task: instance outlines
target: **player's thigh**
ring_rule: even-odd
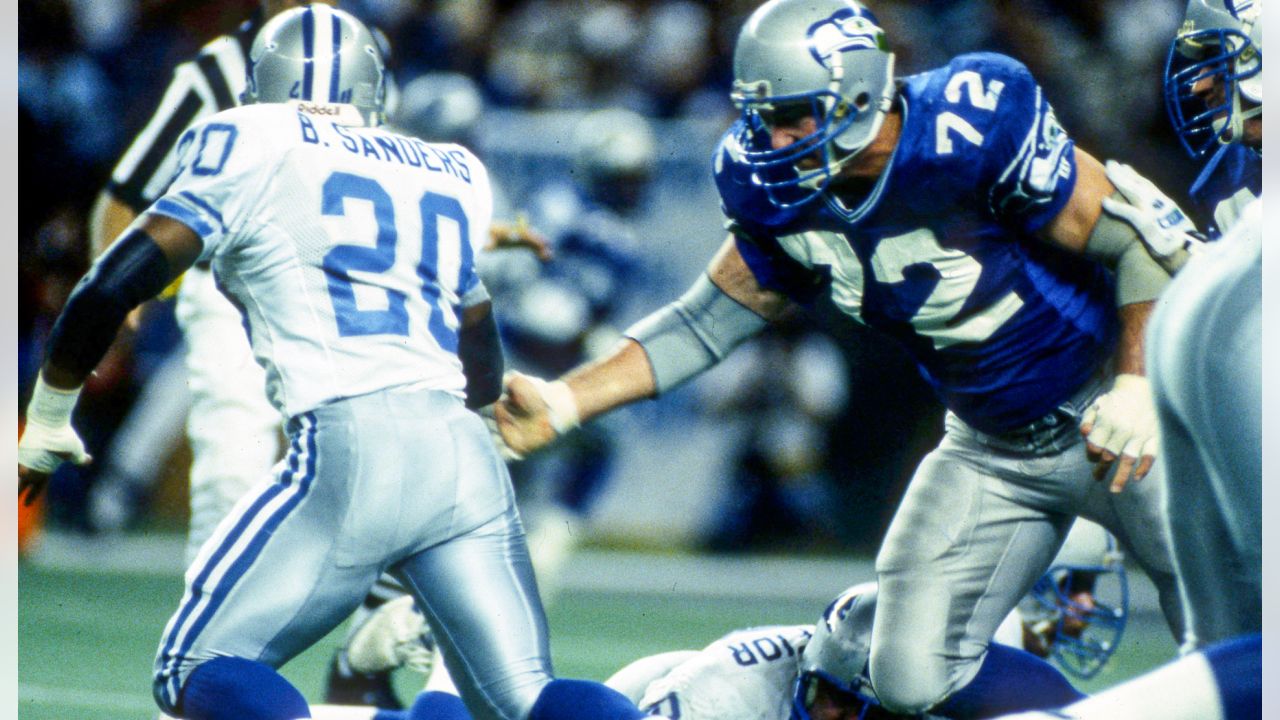
[[[1167,484],[1167,516],[1172,555],[1186,614],[1188,648],[1200,646],[1236,634],[1260,629],[1260,587],[1247,568],[1248,562],[1234,550],[1227,516],[1215,497],[1208,466],[1195,443],[1177,418],[1161,414],[1161,430],[1165,443],[1164,458],[1170,471]]]
[[[227,655],[259,660],[276,668],[330,631],[355,608],[380,571],[377,566],[338,568],[332,559],[338,534],[332,532],[333,518],[340,517],[352,500],[346,481],[351,459],[344,449],[345,434],[332,439],[309,418],[300,422],[292,436],[289,454],[274,482],[263,483],[239,502],[197,554],[186,574],[185,594],[163,633],[156,663],[157,684],[167,692],[175,694],[191,669],[212,657]]]
[[[1039,497],[1010,479],[1020,461],[1007,458],[1008,468],[997,467],[1001,461],[950,436],[921,463],[893,519],[877,560],[879,592],[872,642],[871,669],[873,682],[897,698],[896,707],[927,707],[970,679],[986,646],[1001,621],[1045,570],[1068,530],[1071,517],[1042,508]]]
[[[434,630],[450,671],[470,711],[479,718],[524,719],[552,672],[546,617],[538,593],[521,525],[513,505],[509,511],[472,531],[422,551],[393,567],[393,572],[419,600]]]

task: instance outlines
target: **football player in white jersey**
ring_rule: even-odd
[[[266,398],[264,370],[253,359],[241,315],[219,290],[208,264],[201,261],[186,272],[177,286],[174,313],[183,334],[186,393],[176,394],[162,384],[175,373],[156,374],[146,387],[131,416],[134,435],[120,438],[133,451],[122,456],[146,458],[159,449],[167,449],[182,427],[174,428],[169,418],[176,412],[186,412],[185,431],[193,455],[189,476],[190,516],[184,562],[189,565],[219,522],[250,489],[268,475],[283,453],[282,417]],[[296,0],[262,0],[258,11],[235,32],[209,41],[194,59],[177,66],[156,111],[114,168],[109,182],[96,201],[90,224],[91,244],[99,255],[139,214],[164,193],[177,168],[176,144],[180,135],[194,123],[235,105],[244,89],[250,45],[263,23],[286,9],[305,3]],[[400,707],[387,674],[358,670],[358,661],[345,646],[334,653],[325,694],[334,701],[367,703],[392,708]],[[354,614],[346,646],[386,627],[408,628],[420,619],[409,604],[380,605],[404,592],[388,578],[382,578]],[[117,485],[106,483],[95,489],[95,506],[109,509],[132,496]],[[402,644],[411,662],[426,650]],[[140,459],[133,464],[144,468],[154,464]],[[152,423],[137,416],[158,416]]]
[[[154,696],[162,711],[180,718],[291,720],[310,716],[306,701],[275,669],[324,636],[355,608],[384,570],[408,586],[434,627],[470,714],[484,718],[634,718],[640,715],[626,698],[596,682],[553,680],[546,626],[507,472],[480,417],[469,409],[494,401],[501,388],[502,354],[485,289],[475,273],[474,256],[488,241],[491,207],[486,170],[465,147],[426,143],[379,129],[385,88],[381,55],[366,27],[345,13],[318,4],[281,13],[265,25],[251,48],[247,104],[199,122],[180,137],[177,172],[167,191],[125,231],[78,285],[55,324],[19,446],[19,494],[33,499],[62,462],[88,460],[70,420],[83,381],[102,357],[127,314],[200,259],[209,261],[219,284],[246,320],[254,355],[266,370],[268,398],[288,420],[289,451],[274,473],[237,502],[187,568],[185,592],[161,639],[154,670]],[[456,698],[437,693],[436,717],[458,717],[465,712]]]

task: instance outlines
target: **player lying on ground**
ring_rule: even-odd
[[[893,716],[879,707],[866,681],[865,664],[869,647],[875,595],[874,582],[847,589],[829,605],[815,625],[758,627],[730,633],[700,651],[680,650],[639,659],[616,673],[605,683],[629,696],[642,710],[684,720],[787,720],[791,718],[827,719]],[[1127,614],[1127,584],[1121,558],[1114,551],[1114,541],[1096,524],[1078,521],[1050,571],[1002,625],[996,641],[1009,644],[998,652],[1014,652],[1014,647],[1053,657],[1080,678],[1097,674],[1118,646]],[[419,710],[397,713],[368,708],[314,706],[316,720],[418,720],[426,716]],[[438,666],[427,687],[448,692],[447,672]],[[388,658],[395,643],[384,641]]]

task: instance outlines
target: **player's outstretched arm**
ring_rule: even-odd
[[[18,447],[19,492],[28,504],[38,497],[52,472],[65,460],[82,464],[90,460],[69,421],[84,380],[106,353],[126,315],[143,301],[157,294],[193,263],[203,247],[199,236],[184,224],[163,216],[145,215],[103,254],[73,291],[51,332],[46,356],[27,413],[27,425]]]
[[[713,258],[707,270],[682,297],[645,317],[625,331],[626,336],[607,356],[574,369],[553,383],[514,373],[506,381],[506,393],[496,406],[496,420],[505,443],[514,451],[523,455],[541,448],[584,421],[631,402],[662,393],[707,370],[785,310],[788,302],[782,294],[761,287],[739,252],[731,235]]]
[[[1144,368],[1144,341],[1146,324],[1156,298],[1169,282],[1170,273],[1155,260],[1133,226],[1113,213],[1103,213],[1103,201],[1126,202],[1125,196],[1112,185],[1101,163],[1086,152],[1076,148],[1077,182],[1069,202],[1046,228],[1047,237],[1052,243],[1102,262],[1114,271],[1121,332],[1115,356],[1116,381],[1112,389],[1098,397],[1082,419],[1081,429],[1090,459],[1097,463],[1094,476],[1101,480],[1114,464],[1115,469],[1110,488],[1112,492],[1121,492],[1130,479],[1139,480],[1149,472],[1159,448],[1154,404]]]

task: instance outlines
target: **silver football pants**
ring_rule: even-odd
[[[1161,518],[1164,484],[1160,461],[1149,475],[1115,495],[1108,491],[1109,481],[1095,481],[1076,425],[1080,414],[1100,388],[1096,383],[1030,430],[997,437],[979,432],[948,412],[943,442],[921,462],[894,517],[877,559],[879,597],[872,637],[870,677],[883,705],[902,713],[921,712],[939,703],[975,677],[995,629],[1048,568],[1077,515],[1092,519],[1111,531],[1157,585],[1166,617],[1176,637],[1181,637],[1182,620],[1170,556]]]
[[[1175,562],[1187,611],[1188,631],[1184,652],[1242,634],[1261,631],[1262,487],[1261,234],[1251,238],[1227,238],[1184,267],[1161,299],[1152,322],[1148,353],[1168,478],[1167,513]]]
[[[155,665],[155,695],[162,709],[172,710],[185,680],[199,663],[226,654],[279,667],[328,633],[355,609],[384,569],[401,579],[416,597],[437,634],[444,656],[470,712],[478,718],[524,719],[551,674],[547,629],[508,475],[480,418],[464,408],[460,399],[440,391],[384,391],[333,403],[296,417],[289,422],[290,451],[272,478],[243,497],[204,545],[186,573],[186,589],[180,605],[164,630]]]

